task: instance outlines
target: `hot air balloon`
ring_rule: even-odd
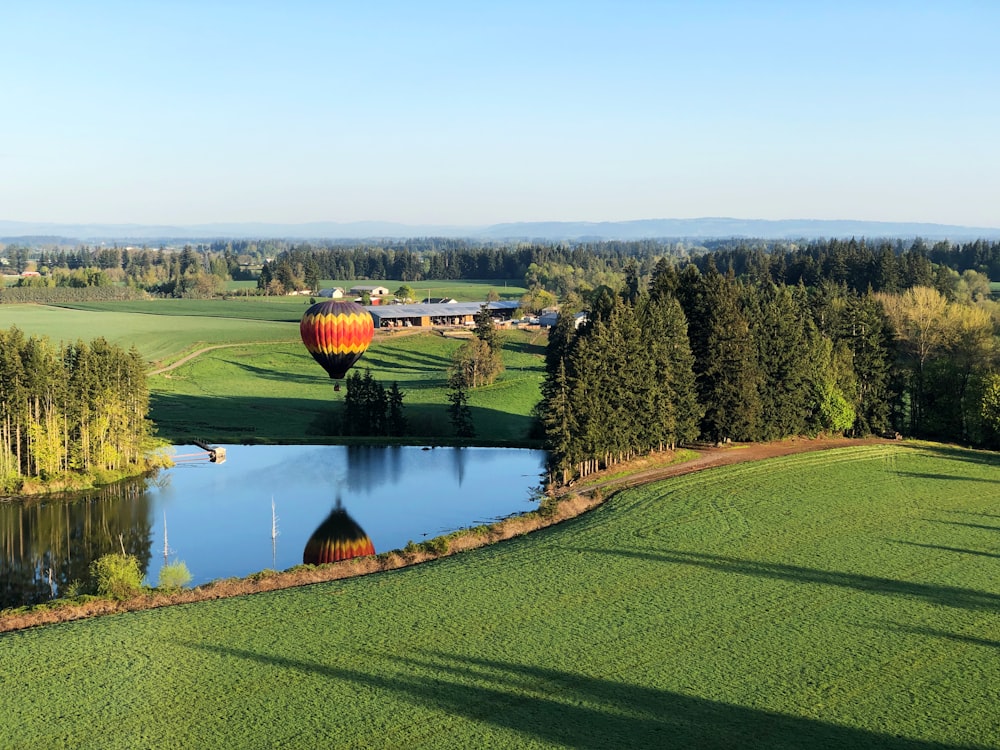
[[[374,546],[365,532],[347,513],[338,496],[336,506],[327,518],[316,530],[307,542],[303,555],[303,563],[308,564],[319,565],[375,554]]]
[[[331,379],[341,380],[348,370],[362,355],[370,344],[374,331],[372,316],[354,301],[330,300],[314,304],[305,311],[300,323],[300,334],[304,344],[313,357],[327,372]],[[338,382],[334,390],[341,389]]]

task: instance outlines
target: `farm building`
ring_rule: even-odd
[[[461,303],[407,304],[385,306],[372,305],[365,308],[372,316],[376,328],[451,326],[469,326],[474,324],[474,318],[484,303],[476,302]],[[499,301],[486,303],[494,319],[499,321],[509,320],[520,304],[515,301]]]
[[[556,325],[558,318],[558,312],[549,312],[539,316],[539,325],[544,328],[550,328]],[[587,314],[584,312],[579,312],[574,315],[574,327],[578,329],[587,319]]]
[[[319,291],[316,296],[326,298],[339,299],[344,297],[345,292],[343,288],[337,287],[332,288],[326,288]]]
[[[355,285],[349,290],[349,294],[355,296],[360,296],[366,293],[371,297],[384,297],[390,295],[390,290],[386,287],[378,285]]]

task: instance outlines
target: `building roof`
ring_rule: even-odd
[[[364,306],[377,322],[384,319],[405,318],[436,317],[447,317],[469,315],[475,315],[484,304],[480,302],[457,302],[453,303],[424,303],[376,306]],[[520,303],[516,301],[498,301],[486,303],[489,310],[505,310],[512,311],[520,307]]]
[[[366,291],[371,292],[376,290],[380,290],[384,289],[388,293],[388,288],[382,285],[355,285],[350,288],[351,292],[358,291]]]
[[[558,321],[559,313],[557,312],[550,312],[539,316],[539,324],[543,327],[554,327]],[[573,315],[574,323],[577,328],[582,324],[587,321],[587,312],[578,312]]]

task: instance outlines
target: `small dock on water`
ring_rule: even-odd
[[[213,446],[204,441],[198,440],[193,440],[192,443],[203,450],[203,452],[183,454],[177,454],[174,458],[175,463],[179,461],[184,462],[190,461],[207,460],[213,463],[224,463],[226,459],[226,449],[223,447]]]

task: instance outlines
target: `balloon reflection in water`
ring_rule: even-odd
[[[317,565],[331,563],[358,557],[376,554],[371,540],[360,526],[347,514],[338,496],[336,506],[327,518],[316,530],[307,542],[303,555],[303,563]]]

